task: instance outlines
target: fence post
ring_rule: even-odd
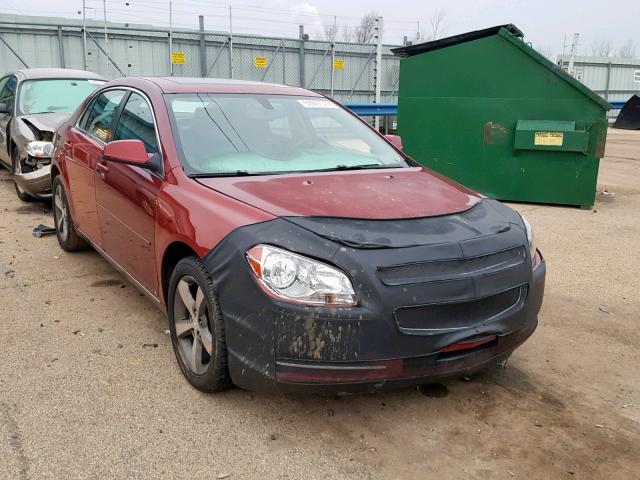
[[[375,97],[374,102],[379,104],[381,100],[381,79],[382,57],[382,39],[380,29],[381,17],[376,17],[375,22],[375,32],[374,36],[375,42],[374,80],[374,93]],[[379,116],[374,116],[374,126],[376,130],[379,130],[380,123],[379,120]]]
[[[62,27],[58,25],[58,42],[59,46],[60,66],[62,68],[66,68],[65,63],[65,55],[63,42],[63,38]]]
[[[612,66],[612,62],[608,62],[607,67],[605,97],[606,100],[609,101],[609,97],[610,83]]]
[[[200,73],[202,77],[207,77],[207,60],[205,39],[204,26],[204,16],[199,14],[199,21],[200,43]]]
[[[286,85],[286,59],[285,40],[281,38],[282,50],[282,83]]]
[[[301,87],[305,88],[305,41],[304,26],[299,24],[299,78],[299,83]]]
[[[330,71],[330,96],[333,97],[334,93],[334,72],[335,50],[335,43],[333,40],[331,43],[331,50]]]
[[[229,4],[229,78],[233,80],[233,36],[232,15],[232,8]]]

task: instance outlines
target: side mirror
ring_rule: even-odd
[[[400,150],[403,150],[403,144],[401,136],[389,134],[384,136],[393,146]]]
[[[104,159],[113,162],[141,166],[145,166],[149,160],[150,156],[147,152],[143,142],[141,140],[133,139],[128,140],[118,140],[107,143],[103,151],[103,155]]]
[[[4,103],[0,103],[0,114],[10,114],[11,112],[7,105]]]

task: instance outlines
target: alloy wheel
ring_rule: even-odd
[[[54,196],[54,203],[56,226],[60,238],[63,242],[67,240],[68,233],[68,224],[67,220],[68,214],[66,202],[64,200],[63,191],[61,185],[57,185]]]
[[[214,346],[213,337],[205,293],[193,277],[185,275],[178,282],[174,296],[174,322],[179,354],[184,364],[196,375],[203,375],[207,370],[212,358]]]

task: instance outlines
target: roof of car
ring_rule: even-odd
[[[185,77],[128,77],[111,82],[114,86],[118,84],[134,86],[141,88],[147,82],[151,82],[161,89],[163,93],[256,93],[290,95],[321,96],[320,94],[300,87],[271,83],[230,79]]]
[[[95,73],[88,71],[74,69],[54,68],[32,68],[28,69],[21,69],[14,72],[19,75],[24,79],[62,78],[83,79],[88,79],[105,80],[107,79]]]

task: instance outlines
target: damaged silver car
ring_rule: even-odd
[[[0,77],[0,163],[13,172],[16,191],[19,198],[26,201],[36,198],[46,198],[51,196],[50,164],[53,151],[53,135],[58,126],[68,119],[82,101],[100,85],[106,82],[104,78],[94,73],[80,70],[49,68],[20,69]]]

